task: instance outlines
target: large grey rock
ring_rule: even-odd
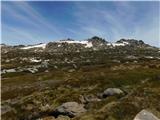
[[[66,115],[70,117],[72,117],[80,115],[82,113],[86,112],[86,109],[85,109],[83,104],[79,104],[76,102],[67,102],[65,103],[64,103],[60,106],[56,108],[55,112],[59,115]]]
[[[150,112],[146,110],[144,110],[140,111],[135,117],[134,120],[160,120],[159,118],[158,118]]]
[[[107,88],[103,93],[103,97],[105,97],[110,96],[123,94],[124,92],[118,88]]]

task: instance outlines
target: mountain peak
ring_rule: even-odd
[[[130,39],[125,39],[123,38],[117,41],[118,42],[125,42],[136,43],[145,44],[143,41],[143,40]]]
[[[144,47],[150,46],[148,44],[144,43],[144,41],[143,40],[129,39],[123,39],[125,38],[119,40],[115,43],[126,43],[126,42],[131,46],[146,46]]]
[[[97,36],[93,36],[93,37],[87,40],[90,42],[94,42],[92,43],[96,42],[101,43],[106,43],[107,41],[106,40],[102,38]]]

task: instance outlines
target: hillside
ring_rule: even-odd
[[[1,80],[2,86],[1,90],[2,94],[2,109],[1,107],[2,115],[2,120],[136,120],[135,117],[140,111],[145,109],[159,118],[160,118],[160,49],[147,44],[141,40],[129,39],[121,39],[114,43],[111,43],[102,38],[95,36],[86,40],[80,41],[69,39],[52,42],[26,46],[22,45],[15,46],[1,45]]]

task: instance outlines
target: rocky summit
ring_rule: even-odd
[[[1,90],[1,114],[2,120],[153,120],[159,120],[160,116],[160,48],[152,46],[141,40],[129,39],[121,39],[116,42],[112,43],[100,37],[95,36],[84,40],[74,40],[70,38],[62,40],[54,41],[47,43],[42,43],[34,45],[18,45],[14,46],[1,44],[1,81],[2,85]]]

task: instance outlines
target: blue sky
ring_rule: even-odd
[[[114,42],[122,38],[132,38],[140,40],[144,40],[145,42],[156,46],[160,46],[160,33],[159,29],[160,27],[159,23],[160,19],[160,15],[159,11],[160,7],[160,2],[98,2],[66,2],[50,1],[46,2],[42,1],[36,2],[31,1],[7,2],[3,1],[1,5],[2,15],[2,43],[10,44],[14,45],[19,44],[27,44],[46,43],[50,41],[54,41],[67,38],[71,38],[77,40],[83,40],[91,37],[96,35],[105,38],[107,41]]]

